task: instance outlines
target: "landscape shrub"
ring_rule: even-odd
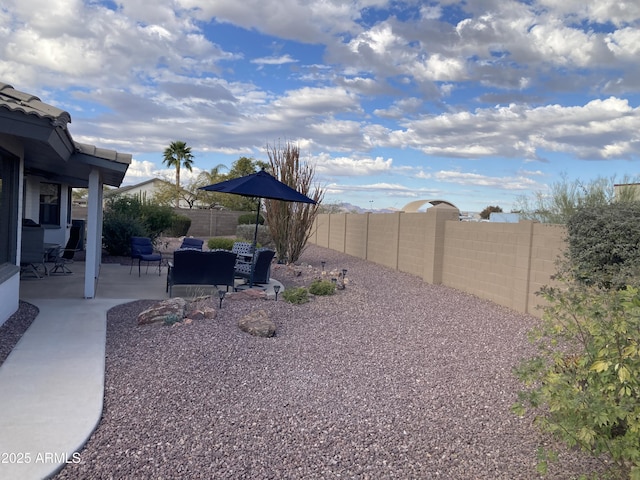
[[[255,229],[256,214],[254,213],[247,213],[239,216],[237,221],[238,225],[252,225]],[[259,225],[264,225],[264,217],[261,215],[259,215],[258,222]]]
[[[249,242],[253,242],[255,233],[255,223],[250,225],[238,225],[236,229],[236,236],[239,240]],[[257,243],[261,245],[267,245],[271,244],[271,239],[268,228],[262,225],[258,225]]]
[[[541,323],[529,333],[530,341],[538,346],[538,354],[521,362],[515,371],[526,387],[512,409],[521,416],[529,407],[536,412],[536,422],[544,431],[552,433],[571,447],[577,446],[595,455],[608,454],[615,464],[611,476],[640,479],[640,298],[637,269],[640,259],[640,230],[637,219],[640,214],[640,203],[614,203],[594,209],[580,209],[567,219],[568,245],[564,261],[559,262],[554,285],[543,287],[540,292],[545,301]],[[548,459],[559,457],[553,452],[549,455],[543,451],[540,457],[539,471],[545,473]]]
[[[103,244],[108,253],[112,255],[130,255],[130,236],[136,236],[149,237],[153,242],[165,231],[170,229],[174,215],[173,210],[169,207],[141,201],[137,196],[116,196],[108,200],[105,208],[103,222]]]
[[[188,216],[182,215],[174,215],[172,218],[171,226],[169,231],[169,235],[173,237],[182,237],[187,235],[192,221]]]
[[[138,218],[125,215],[121,213],[105,211],[103,223],[103,245],[108,254],[114,256],[130,256],[130,238],[133,236],[146,236],[146,230]]]
[[[640,295],[637,288],[603,290],[582,285],[546,287],[541,292],[548,303],[541,324],[530,332],[530,340],[538,346],[538,355],[522,362],[515,372],[528,388],[519,393],[519,402],[513,406],[515,413],[521,416],[528,407],[537,411],[536,422],[542,430],[554,434],[570,446],[577,446],[595,455],[608,453],[616,464],[614,475],[640,479]],[[547,466],[542,461],[541,474]]]
[[[282,294],[283,299],[288,302],[294,304],[302,304],[310,301],[308,296],[309,292],[307,288],[303,287],[298,287],[296,288],[286,289]]]
[[[218,249],[231,250],[236,239],[225,237],[214,237],[207,240],[207,245],[210,250]]]
[[[640,260],[640,202],[621,202],[603,206],[596,209],[585,208],[578,211],[568,219],[567,226],[570,261],[577,280],[588,285],[594,285],[606,288],[622,288],[628,285],[638,285]]]
[[[320,296],[327,295],[331,295],[335,293],[336,288],[336,284],[330,281],[325,280],[315,279],[309,286],[309,293]]]

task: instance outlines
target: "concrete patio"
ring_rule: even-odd
[[[140,299],[168,299],[166,291],[166,266],[161,273],[151,267],[139,277],[136,269],[130,274],[130,267],[117,264],[102,264],[95,299],[83,299],[84,263],[77,262],[70,265],[73,275],[52,275],[38,278],[25,275],[20,284],[20,299],[39,307],[40,313],[0,368],[0,454],[5,455],[0,462],[0,478],[25,480],[45,478],[54,474],[67,463],[79,460],[74,455],[88,439],[100,420],[103,404],[105,360],[106,319],[108,310],[117,305]],[[178,287],[174,288],[174,296],[189,296],[206,293],[203,287]],[[266,288],[267,295],[273,295],[273,285],[280,283],[273,280]]]

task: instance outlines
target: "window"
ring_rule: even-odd
[[[7,263],[11,263],[15,264],[16,260],[18,220],[19,178],[19,162],[18,158],[0,150],[0,264]]]
[[[60,208],[61,188],[60,184],[46,183],[40,183],[40,200],[39,223],[42,225],[60,225]]]

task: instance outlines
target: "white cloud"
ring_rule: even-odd
[[[269,57],[264,57],[251,60],[251,62],[260,65],[281,65],[291,63],[296,63],[297,61],[287,54],[288,55],[283,55],[276,57],[273,56]]]
[[[539,188],[540,184],[524,175],[520,175],[515,177],[498,177],[485,175],[476,173],[456,171],[449,171],[441,170],[430,176],[432,178],[442,182],[453,183],[461,185],[479,187],[487,187],[504,190],[526,190]]]
[[[543,157],[545,151],[570,153],[581,158],[601,159],[610,158],[615,151],[619,157],[629,157],[637,152],[638,137],[637,133],[640,129],[640,107],[632,108],[626,100],[612,97],[604,100],[594,100],[583,106],[569,107],[554,105],[533,108],[515,105],[465,112],[427,116],[415,121],[406,121],[406,129],[392,132],[389,136],[389,146],[417,148],[430,155],[468,158],[494,156],[510,158],[532,158]]]
[[[383,174],[387,173],[392,169],[393,160],[389,159],[385,160],[381,157],[373,158],[365,158],[359,159],[347,157],[330,158],[328,154],[325,154],[314,157],[313,162],[317,173],[326,177],[341,176],[351,176],[349,177]]]

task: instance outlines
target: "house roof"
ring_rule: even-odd
[[[68,129],[71,118],[69,113],[54,106],[44,103],[36,96],[16,90],[10,85],[0,82],[0,133],[20,138],[24,150],[25,172],[41,176],[50,180],[63,182],[75,187],[87,187],[90,172],[96,167],[102,174],[102,182],[108,185],[120,186],[133,157],[129,154],[119,153],[113,150],[104,149],[74,141]]]
[[[166,184],[170,183],[165,180],[158,178],[154,178],[135,184],[131,185],[123,186],[115,190],[109,190],[104,193],[105,197],[125,194],[130,191],[138,189],[145,186],[160,183]]]

